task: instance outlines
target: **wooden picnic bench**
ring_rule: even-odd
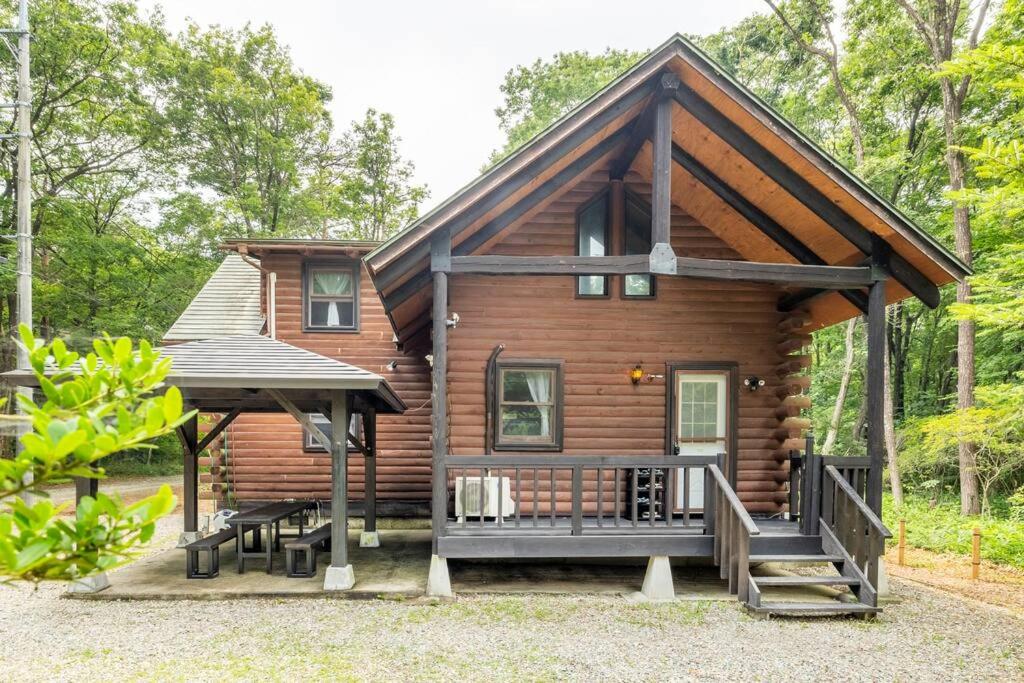
[[[304,513],[310,503],[304,501],[283,501],[269,504],[231,517],[226,521],[240,531],[236,532],[236,557],[238,573],[244,573],[244,561],[248,558],[265,558],[267,574],[272,573],[272,554],[274,550],[280,550],[281,533],[280,528],[281,521],[295,514],[299,515],[298,537],[303,536]],[[253,548],[245,547],[245,533],[249,528],[253,528]],[[260,529],[265,527],[267,535],[265,547],[260,549]]]
[[[237,528],[233,526],[194,541],[185,546],[186,556],[186,579],[210,579],[219,575],[219,546],[236,538]],[[207,553],[206,571],[200,569],[199,557],[200,553]]]
[[[316,575],[317,556],[318,550],[326,548],[330,544],[331,536],[331,524],[328,523],[295,540],[285,544],[287,576],[308,578]],[[300,553],[304,553],[304,566],[299,566],[298,562]]]

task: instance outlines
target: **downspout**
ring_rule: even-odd
[[[495,378],[497,357],[505,348],[505,344],[498,344],[492,351],[487,362],[485,380],[485,395],[484,399],[485,407],[485,434],[484,455],[490,455],[492,450],[491,446],[494,426],[493,404],[493,400],[496,378]]]
[[[268,310],[268,323],[269,335],[271,339],[276,339],[276,284],[277,276],[276,272],[269,272],[268,277],[268,300],[267,304]]]

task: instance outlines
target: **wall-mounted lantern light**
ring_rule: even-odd
[[[756,391],[765,385],[765,380],[756,376],[751,376],[744,379],[744,385],[752,392]]]
[[[643,379],[644,375],[644,371],[642,366],[639,362],[634,368],[632,368],[629,374],[631,382],[636,385]]]

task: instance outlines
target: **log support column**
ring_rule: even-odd
[[[350,410],[345,390],[336,390],[331,392],[331,411],[330,416],[332,431],[330,443],[332,479],[331,518],[331,563],[326,572],[323,590],[332,591],[351,589],[355,582],[353,569],[348,560],[347,535],[348,527],[348,498],[347,483],[348,477],[347,466],[349,418]]]
[[[178,547],[182,547],[200,538],[198,527],[198,460],[199,452],[198,415],[195,415],[179,427],[178,432],[183,448],[183,531],[179,538]]]
[[[652,141],[653,154],[652,203],[652,248],[650,256],[650,269],[653,274],[677,274],[676,256],[671,246],[670,230],[671,216],[672,133],[672,117],[673,101],[672,96],[679,87],[679,78],[674,74],[670,73],[662,75],[660,92],[656,93],[658,100],[655,107]]]
[[[438,539],[445,531],[448,513],[448,486],[445,460],[448,454],[447,423],[447,340],[448,318],[448,272],[451,266],[451,239],[448,231],[433,238],[431,245],[431,266],[433,282],[432,337],[432,554],[426,594],[437,597],[451,597],[452,595],[446,559],[438,554]]]
[[[360,547],[380,547],[380,541],[377,529],[376,492],[376,469],[377,465],[376,434],[376,413],[374,408],[366,408],[362,414],[363,426],[363,437],[366,450],[365,459],[364,529],[360,536]]]
[[[886,349],[886,293],[887,245],[875,239],[872,257],[872,266],[875,273],[875,280],[869,288],[867,323],[866,395],[867,405],[866,419],[867,427],[867,452],[870,459],[866,496],[866,503],[875,514],[881,516],[882,498],[882,475],[885,457],[884,418],[884,404]]]

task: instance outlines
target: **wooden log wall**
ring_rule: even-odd
[[[424,503],[430,500],[430,386],[429,367],[422,355],[407,355],[396,350],[392,329],[366,271],[360,277],[360,329],[358,333],[306,333],[302,331],[302,256],[298,254],[275,254],[262,257],[263,268],[277,273],[277,335],[280,340],[352,364],[384,376],[411,409],[403,416],[378,415],[377,503],[392,501]],[[236,500],[268,500],[292,498],[331,499],[331,459],[327,452],[303,452],[301,428],[288,414],[241,414],[227,431],[227,467],[218,471]],[[356,453],[349,453],[349,500],[362,500],[364,493],[364,458]],[[385,366],[392,361],[399,363],[396,371],[388,371]]]
[[[805,405],[807,358],[798,353],[807,341],[799,315],[777,313],[778,288],[758,285],[659,277],[655,300],[626,300],[621,297],[621,281],[610,277],[608,299],[576,299],[573,277],[479,276],[459,275],[451,277],[450,310],[459,314],[461,323],[449,335],[449,373],[451,444],[454,454],[477,455],[484,452],[485,368],[489,352],[499,343],[507,345],[501,359],[539,358],[565,361],[565,454],[664,454],[666,433],[666,378],[633,386],[627,374],[639,362],[649,374],[664,374],[667,361],[738,361],[740,379],[756,374],[767,384],[756,392],[739,387],[737,490],[749,512],[774,513],[784,510],[788,469],[784,448],[806,425],[798,413]],[[489,253],[505,255],[562,255],[574,253],[575,210],[607,185],[606,171],[591,175],[490,249]],[[680,207],[674,205],[671,220],[671,242],[676,254],[701,258],[738,259],[742,258]],[[625,178],[628,189],[649,200],[651,187],[632,173]]]

